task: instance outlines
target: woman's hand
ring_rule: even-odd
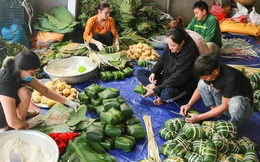
[[[96,41],[95,45],[98,47],[99,51],[104,51],[104,46],[100,41]]]
[[[120,42],[116,42],[115,44],[116,48],[116,51],[119,51],[120,50],[119,43]]]
[[[153,89],[147,88],[145,87],[147,91],[145,95],[141,95],[145,98],[148,97],[154,94],[154,93]]]

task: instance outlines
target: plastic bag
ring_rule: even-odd
[[[252,10],[249,15],[249,20],[248,21],[256,24],[260,24],[260,14],[256,12],[254,7],[253,6]]]
[[[244,7],[244,6],[237,2],[237,6],[238,10],[235,15],[231,17],[231,19],[237,22],[247,22],[247,19],[248,9]]]

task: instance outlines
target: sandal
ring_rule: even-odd
[[[34,109],[30,110],[27,111],[26,120],[27,120],[36,116],[39,114],[39,111]]]

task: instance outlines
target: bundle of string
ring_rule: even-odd
[[[144,114],[143,118],[146,128],[147,135],[148,141],[148,158],[153,158],[154,160],[154,161],[158,162],[162,162],[159,155],[159,152],[157,144],[154,138],[154,134],[153,132],[151,120],[151,116],[145,115]]]

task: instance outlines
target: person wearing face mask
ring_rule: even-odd
[[[116,50],[119,51],[119,35],[115,25],[114,19],[110,16],[110,6],[107,2],[102,2],[97,6],[95,7],[95,11],[96,15],[88,19],[83,36],[84,40],[86,40],[89,44],[92,49],[96,51],[100,51],[104,50],[104,46],[112,46],[114,41],[115,42]]]
[[[213,117],[219,117],[224,114],[230,117],[230,121],[239,126],[243,120],[247,119],[251,117],[254,111],[253,104],[253,91],[249,80],[243,73],[238,70],[226,65],[219,63],[217,57],[209,54],[205,54],[207,55],[202,55],[197,58],[194,64],[194,74],[200,78],[197,87],[192,96],[189,102],[185,105],[181,106],[180,114],[184,116],[188,114],[192,117],[190,118],[185,118],[186,122],[191,123],[199,122],[199,121]],[[206,106],[211,108],[210,110],[204,113],[197,115],[188,113],[189,109],[201,98]]]
[[[220,49],[222,46],[222,36],[221,32],[217,18],[208,11],[208,6],[206,2],[202,1],[198,1],[193,5],[193,9],[195,16],[194,16],[189,24],[186,29],[194,31],[201,35],[207,43],[210,53],[215,55],[219,54]]]
[[[153,95],[157,97],[153,102],[156,105],[160,105],[166,102],[172,102],[181,98],[184,96],[191,95],[193,91],[196,88],[197,80],[193,75],[192,70],[193,64],[195,60],[199,54],[198,48],[193,40],[185,30],[179,27],[174,27],[167,31],[166,39],[168,46],[164,50],[162,54],[156,63],[151,71],[144,69],[138,70],[136,75],[138,80],[146,87],[147,93],[142,97],[147,97]]]
[[[40,60],[35,52],[29,51],[23,51],[18,54],[13,58],[8,60],[4,66],[0,71],[0,131],[5,131],[9,127],[13,129],[26,129],[34,127],[42,122],[40,115],[39,115],[26,121],[26,116],[31,100],[31,93],[28,88],[29,87],[33,88],[39,92],[43,95],[49,98],[72,107],[76,112],[79,104],[75,102],[69,100],[59,94],[53,90],[48,88],[37,79],[35,77],[36,73],[41,65]]]

